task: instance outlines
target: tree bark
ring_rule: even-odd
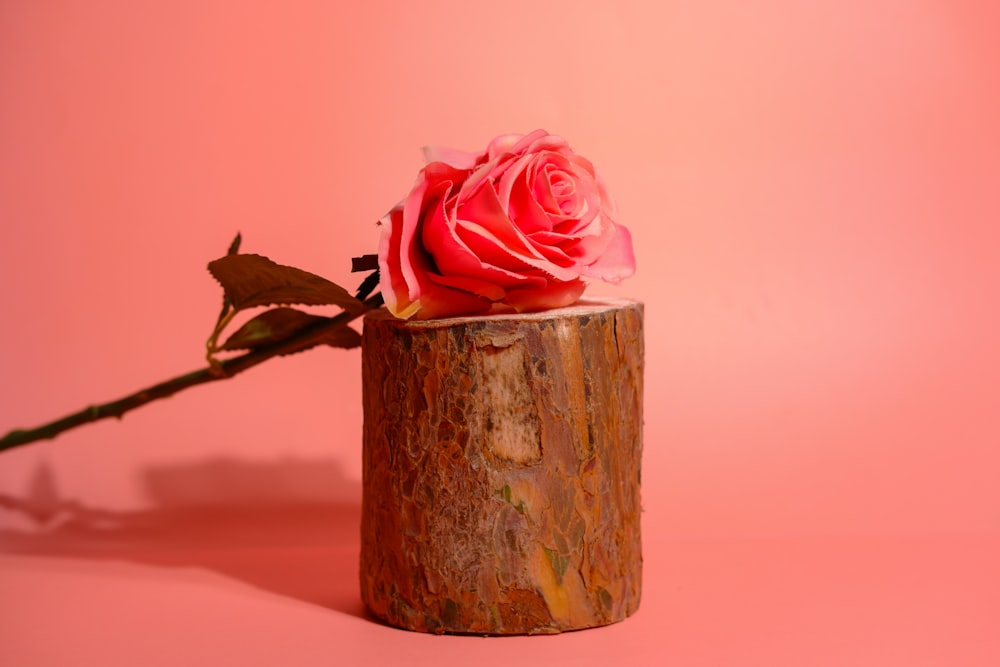
[[[639,605],[641,580],[640,509],[643,361],[642,304],[623,300],[599,300],[535,314],[503,315],[418,322],[398,320],[380,310],[365,316],[363,343],[364,430],[361,594],[371,612],[391,625],[419,631],[488,634],[552,633],[609,624],[627,618]]]

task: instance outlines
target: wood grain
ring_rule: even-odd
[[[496,634],[550,633],[603,625],[622,620],[638,608],[641,586],[640,499],[643,363],[642,303],[602,299],[544,313],[405,322],[378,310],[365,316],[363,339],[364,442],[361,577],[362,598],[372,613],[389,624],[418,631]]]

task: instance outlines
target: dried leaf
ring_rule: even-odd
[[[379,285],[380,279],[380,270],[376,270],[365,278],[359,287],[354,297],[362,301],[368,298],[372,291]]]
[[[375,270],[379,269],[378,254],[370,254],[352,258],[352,272],[359,272]]]
[[[241,233],[237,232],[227,251],[227,255],[233,255],[238,254],[239,250],[242,240]]]
[[[337,305],[348,311],[357,312],[364,310],[363,304],[338,285],[321,277],[297,268],[278,264],[265,257],[254,254],[236,254],[224,256],[209,263],[208,268],[222,286],[228,299],[236,310],[259,306],[293,304],[316,305]]]
[[[350,349],[361,346],[362,342],[361,335],[356,331],[345,324],[345,325],[324,331],[323,336],[316,341],[316,344],[321,344],[346,349]],[[303,347],[296,351],[307,348]]]
[[[267,311],[249,320],[228,338],[220,349],[229,351],[241,349],[252,349],[276,343],[296,335],[305,328],[321,321],[329,321],[330,318],[314,315],[291,308],[279,307]],[[317,345],[323,344],[347,349],[360,346],[361,340],[360,336],[355,330],[345,325],[331,328],[320,335],[306,339],[302,346],[288,353],[301,351]]]
[[[222,307],[216,323],[216,333],[225,320],[232,308],[232,304],[229,298],[228,294],[224,294],[223,299]],[[237,232],[227,251],[227,255],[234,255],[238,253],[242,240],[241,233]]]

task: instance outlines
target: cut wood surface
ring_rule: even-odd
[[[361,594],[371,612],[391,625],[419,631],[498,634],[550,633],[604,625],[624,619],[638,607],[641,587],[640,494],[643,358],[642,303],[604,299],[535,314],[499,315],[418,322],[397,320],[382,310],[365,315],[363,342],[364,432]]]

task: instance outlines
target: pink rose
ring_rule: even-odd
[[[426,319],[513,309],[520,312],[561,307],[574,303],[584,291],[585,280],[594,278],[616,283],[634,273],[634,258],[629,230],[617,223],[615,204],[589,161],[573,152],[563,139],[540,130],[527,135],[508,134],[495,138],[481,155],[446,149],[425,149],[428,164],[422,169],[410,194],[381,220],[382,232],[378,255],[383,296],[388,309],[396,317]]]

